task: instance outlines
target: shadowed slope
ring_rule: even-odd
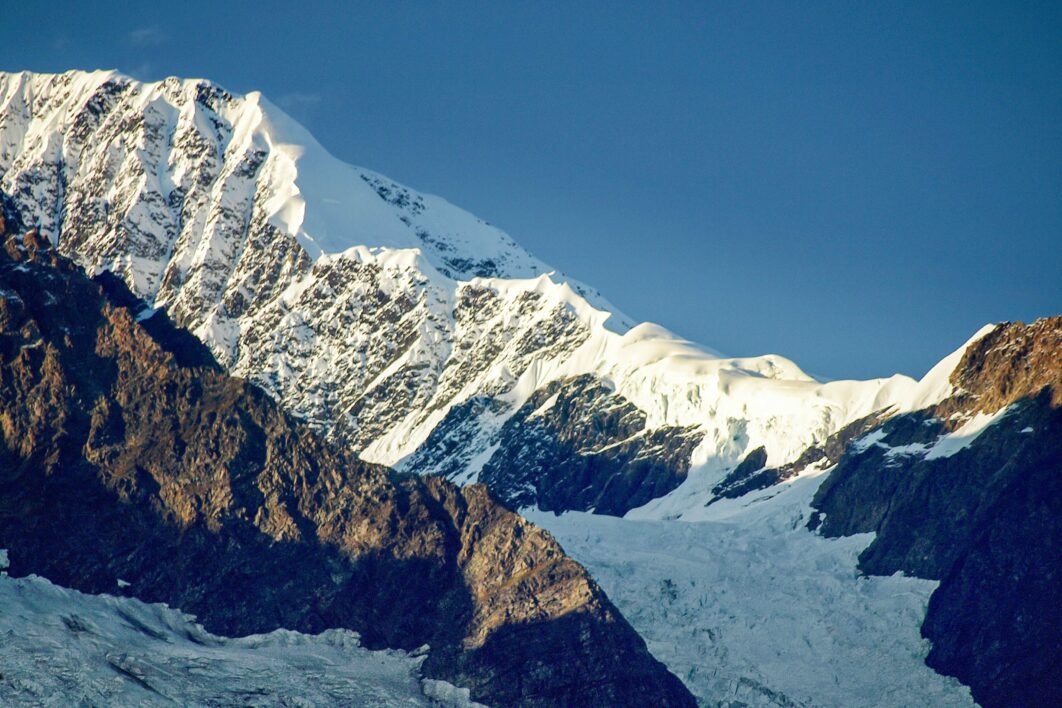
[[[934,643],[926,662],[939,672],[955,676],[970,686],[976,701],[988,706],[1058,705],[1062,694],[1062,517],[1062,317],[1051,317],[1028,324],[1007,322],[969,346],[950,377],[956,394],[931,408],[891,418],[847,437],[861,436],[846,448],[836,468],[819,489],[813,505],[823,514],[812,521],[829,537],[872,531],[877,537],[859,558],[865,572],[890,575],[898,571],[942,581],[930,602],[921,633]]]

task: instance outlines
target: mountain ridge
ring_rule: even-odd
[[[972,687],[975,698],[996,706],[1008,698],[983,683],[989,674],[1011,687],[1029,683],[1029,697],[1058,693],[1042,671],[1056,660],[1034,632],[1026,645],[990,609],[1026,621],[1014,576],[1047,618],[1057,579],[1021,561],[1025,552],[1050,560],[1057,530],[1043,510],[1058,487],[1049,464],[1023,476],[1031,460],[1050,453],[1058,400],[1032,397],[1011,411],[1011,392],[1036,381],[1029,362],[1057,359],[1056,320],[986,325],[918,381],[902,375],[866,381],[818,382],[782,356],[727,358],[654,325],[626,323],[582,286],[548,271],[505,271],[514,261],[485,263],[470,240],[452,239],[444,218],[420,234],[433,204],[414,191],[365,171],[351,179],[367,217],[332,253],[304,226],[315,201],[299,187],[297,148],[251,129],[239,109],[245,100],[207,83],[108,81],[80,94],[61,84],[85,79],[76,73],[34,78],[50,88],[28,93],[0,75],[0,188],[12,188],[24,217],[59,229],[59,248],[100,277],[127,286],[193,332],[228,370],[253,382],[339,448],[407,472],[439,474],[466,486],[480,480],[511,507],[526,511],[611,582],[624,611],[702,700],[791,706],[854,685],[863,704],[874,705],[886,687],[897,702],[916,702],[926,690],[943,702],[964,705],[970,698],[952,682],[927,675],[922,661]],[[748,631],[760,623],[788,635],[805,627],[793,612],[812,618],[806,647],[831,664],[821,683],[795,681],[778,670],[782,649]],[[829,654],[833,637],[888,669],[871,675]],[[866,573],[915,573],[930,580],[908,583],[855,576],[858,564]],[[768,574],[775,609],[745,595]],[[851,627],[897,632],[899,637],[869,645]],[[653,542],[678,544],[672,563],[652,558]],[[1046,330],[1040,348],[1019,346],[1020,332]],[[688,647],[672,647],[674,602]],[[642,530],[650,535],[637,563],[625,557]],[[728,563],[715,576],[690,559]],[[845,609],[840,620],[820,605],[824,596]],[[1037,657],[1013,670],[1013,658],[1032,647]],[[972,622],[962,614],[966,604],[988,609]],[[1025,509],[1037,523],[1005,524]],[[924,548],[902,528],[924,528]],[[158,119],[168,114],[192,116],[182,125]],[[687,663],[699,655],[712,657],[712,667]],[[176,213],[173,232],[155,229]],[[271,109],[255,94],[253,111]],[[919,623],[929,642],[909,633]],[[881,686],[886,675],[903,685]]]
[[[265,387],[292,412],[370,461],[405,468],[432,456],[421,472],[448,470],[454,479],[473,481],[495,453],[499,462],[516,454],[502,428],[536,392],[554,383],[589,374],[646,417],[639,435],[648,441],[663,428],[697,428],[698,443],[677,467],[669,462],[679,441],[641,445],[655,473],[618,485],[627,491],[596,506],[623,514],[656,493],[701,496],[752,450],[763,446],[773,464],[784,464],[854,420],[910,397],[917,382],[901,375],[871,381],[818,383],[783,356],[727,358],[654,325],[629,322],[594,291],[549,269],[502,232],[443,202],[331,157],[307,132],[256,93],[240,97],[208,82],[172,79],[147,84],[106,72],[58,75],[0,74],[0,187],[12,195],[27,223],[37,224],[92,273],[109,268],[153,306],[166,308],[175,321],[203,340],[226,368]],[[609,452],[620,439],[610,439],[597,459],[611,471],[595,476],[593,496],[562,503],[562,508],[584,508],[617,480],[624,463]],[[442,458],[432,441],[454,435],[462,441]]]

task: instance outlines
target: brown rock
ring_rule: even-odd
[[[459,488],[437,479],[399,475],[336,450],[278,408],[259,388],[221,373],[192,338],[155,316],[140,325],[114,278],[93,283],[35,233],[4,240],[0,266],[0,546],[9,549],[12,575],[34,573],[87,592],[118,592],[118,577],[132,584],[124,592],[192,612],[210,631],[236,636],[284,627],[310,633],[341,626],[361,632],[367,646],[411,649],[430,644],[425,673],[471,688],[475,699],[505,705],[694,705],[688,690],[658,662],[582,567],[567,557],[550,535],[496,504],[482,486]]]

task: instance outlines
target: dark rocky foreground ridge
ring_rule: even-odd
[[[582,567],[567,557],[549,535],[495,503],[482,485],[459,488],[438,479],[400,475],[333,448],[281,410],[258,388],[223,373],[196,340],[171,326],[162,314],[150,315],[116,278],[105,275],[93,282],[35,233],[5,236],[0,249],[0,547],[9,549],[12,575],[36,574],[86,592],[124,593],[191,612],[212,632],[238,636],[283,627],[311,633],[338,626],[359,631],[366,646],[412,649],[430,644],[424,674],[472,688],[472,698],[498,705],[693,705],[689,691],[658,662]]]
[[[969,347],[950,378],[958,393],[934,407],[870,424],[860,420],[819,452],[839,463],[817,492],[812,526],[828,537],[875,531],[876,538],[860,557],[860,568],[868,573],[887,575],[899,572],[942,581],[931,598],[921,633],[933,643],[926,663],[939,672],[955,676],[970,686],[975,700],[986,706],[1062,706],[1062,317],[1051,317],[1030,324],[1004,323]],[[940,436],[954,432],[973,416],[1003,410],[1007,412],[951,456],[935,455],[930,451]],[[873,444],[847,443],[871,430]]]

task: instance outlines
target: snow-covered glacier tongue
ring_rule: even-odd
[[[934,673],[924,662],[930,645],[918,632],[937,582],[916,578],[863,576],[856,569],[858,555],[874,537],[871,533],[827,540],[806,530],[808,503],[822,479],[822,471],[740,500],[725,500],[706,509],[700,521],[635,520],[575,511],[556,516],[536,510],[525,513],[531,521],[549,530],[569,553],[586,566],[645,640],[653,654],[684,682],[703,705],[788,706],[973,706],[969,690],[955,679]]]

